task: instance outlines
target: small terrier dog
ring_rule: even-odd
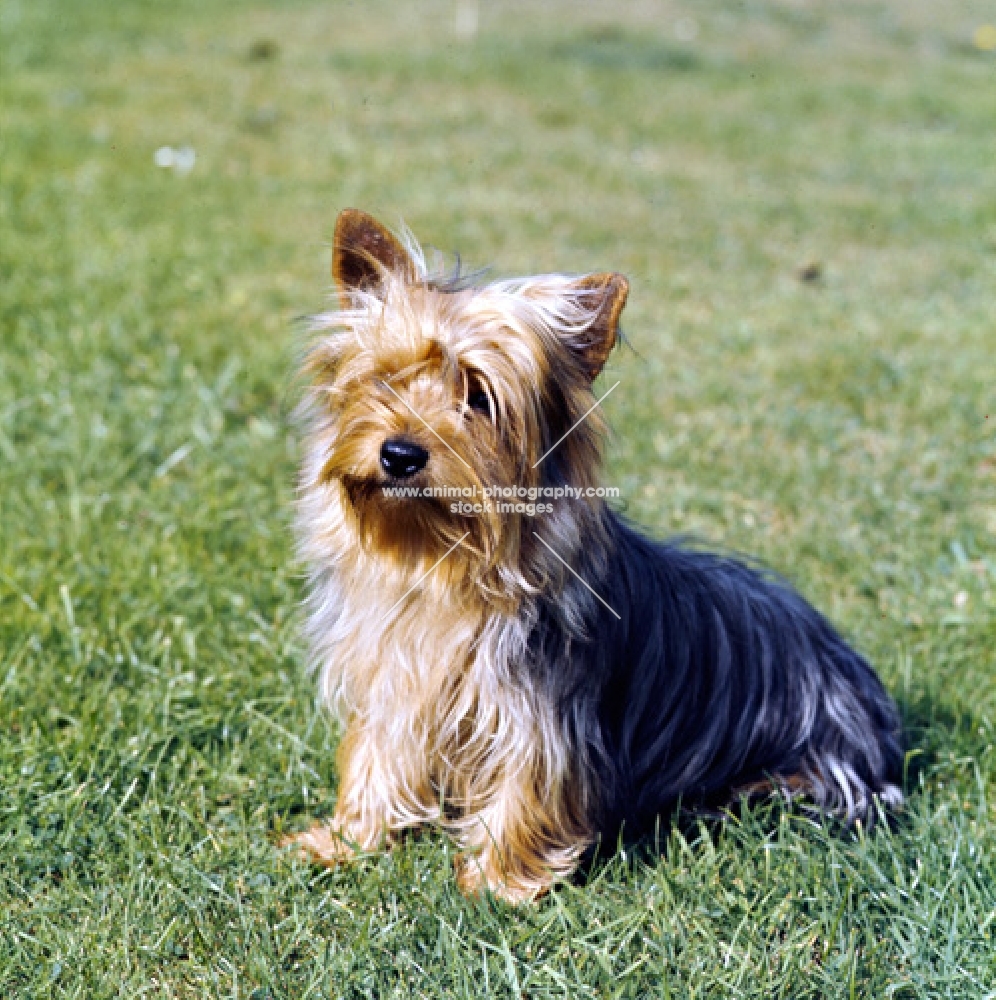
[[[458,842],[457,879],[466,893],[486,889],[512,902],[533,899],[573,871],[581,854],[601,836],[646,831],[656,817],[678,805],[707,805],[769,791],[802,797],[849,820],[866,816],[875,801],[898,806],[903,758],[897,712],[872,669],[815,609],[783,582],[736,559],[642,536],[595,496],[603,428],[592,387],[614,345],[629,283],[620,274],[546,275],[481,284],[430,269],[411,235],[398,238],[365,213],[347,209],[337,218],[332,267],[341,309],[316,318],[317,340],[307,360],[306,440],[298,519],[303,554],[310,567],[309,634],[324,696],[346,724],[337,760],[341,782],[333,820],[289,839],[312,858],[328,864],[387,845],[404,829],[435,823]],[[454,503],[448,498],[523,495],[558,498],[531,518],[523,504]]]

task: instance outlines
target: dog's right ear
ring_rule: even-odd
[[[332,276],[336,284],[342,308],[347,309],[351,304],[351,291],[358,290],[376,293],[381,286],[386,272],[398,274],[410,279],[415,277],[415,268],[410,254],[394,235],[370,215],[357,209],[345,209],[339,214],[336,224],[332,260]]]

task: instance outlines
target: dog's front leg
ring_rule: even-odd
[[[572,813],[566,788],[544,788],[530,775],[521,775],[505,782],[485,808],[462,819],[459,841],[464,849],[455,861],[458,884],[465,893],[476,894],[485,889],[512,903],[528,902],[544,894],[557,879],[566,877],[574,870],[579,856],[588,845],[589,839]]]
[[[438,819],[439,811],[430,783],[423,749],[417,746],[397,747],[389,737],[370,721],[354,719],[349,724],[341,742],[337,757],[340,785],[336,808],[331,821],[314,825],[306,831],[288,838],[285,843],[299,846],[314,860],[324,864],[333,865],[354,856],[388,847],[400,830]]]

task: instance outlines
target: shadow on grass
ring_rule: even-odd
[[[904,794],[909,798],[921,787],[924,780],[941,765],[943,756],[956,752],[961,755],[980,753],[986,742],[985,733],[992,726],[982,716],[952,708],[950,704],[933,692],[924,692],[911,697],[897,699],[903,727],[904,744],[906,749],[906,766],[903,783]]]

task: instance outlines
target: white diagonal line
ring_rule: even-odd
[[[381,620],[386,620],[393,610],[406,599],[408,595],[420,585],[468,536],[471,532],[465,532],[463,536],[456,542],[416,581],[408,589],[391,607],[384,615]]]
[[[382,381],[382,385],[390,391],[442,444],[446,447],[472,472],[474,472],[474,468],[447,443],[421,416],[416,410],[393,389],[387,381]]]
[[[531,467],[535,469],[542,462],[589,416],[592,411],[604,401],[608,396],[620,383],[618,380],[601,398],[596,398],[595,402],[571,427],[564,435],[541,456]]]
[[[589,591],[594,596],[621,622],[621,617],[589,584],[557,553],[538,533],[533,532],[534,537],[544,545]]]

